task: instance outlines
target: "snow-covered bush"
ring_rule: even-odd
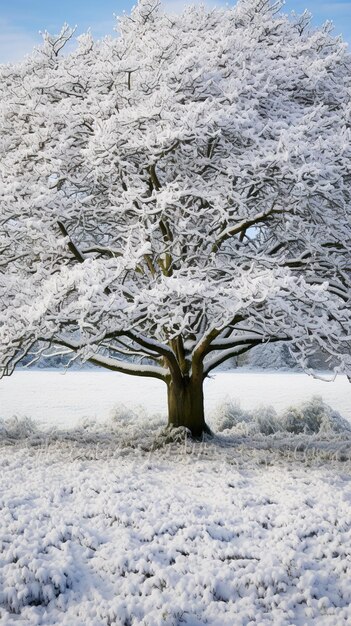
[[[336,411],[324,403],[320,397],[314,397],[309,401],[304,403],[298,407],[289,407],[282,415],[280,419],[280,423],[282,430],[296,434],[303,433],[309,434],[333,432],[337,433],[345,431],[351,431],[351,424],[346,420]]]
[[[289,407],[279,415],[272,407],[260,407],[252,411],[244,410],[238,402],[229,401],[219,407],[213,417],[213,424],[219,432],[230,431],[240,434],[251,434],[260,433],[264,435],[270,435],[279,432],[297,434],[319,434],[351,432],[351,424],[336,411],[323,402],[321,398],[316,397],[298,406]]]
[[[231,429],[235,427],[241,426],[246,428],[252,421],[252,418],[249,412],[245,410],[241,407],[240,402],[234,401],[228,401],[219,406],[212,417],[213,423],[216,429],[220,432]]]
[[[267,406],[268,407],[262,406],[264,407],[260,407],[253,412],[253,420],[257,427],[260,433],[265,435],[269,435],[273,434],[279,430],[279,419],[275,410],[273,407]]]
[[[123,447],[140,447],[146,449],[151,449],[158,438],[164,430],[164,420],[160,415],[155,415],[151,418],[147,416],[145,410],[141,407],[135,410],[129,409],[123,405],[118,405],[113,411],[110,419],[106,427],[112,430],[113,436],[117,440],[119,445]]]
[[[8,439],[13,441],[18,440],[25,439],[34,436],[38,433],[38,427],[32,419],[26,417],[24,418],[18,418],[16,415],[12,418],[4,420],[0,417],[0,440]]]
[[[228,401],[219,406],[212,417],[211,423],[217,432],[234,431],[241,434],[252,434],[260,432],[265,435],[273,434],[279,430],[279,423],[275,409],[269,406],[260,407],[252,411],[246,410],[242,408],[239,402],[235,401]]]

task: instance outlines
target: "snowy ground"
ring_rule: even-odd
[[[319,400],[305,403],[299,410],[283,411],[290,404],[298,404],[316,394],[350,420],[350,391],[343,379],[312,391],[299,375],[241,375],[221,374],[207,386],[207,408],[218,436],[213,440],[195,444],[179,436],[179,443],[168,443],[160,430],[164,419],[112,408],[120,401],[128,404],[107,374],[72,373],[65,376],[47,372],[40,374],[20,373],[0,386],[0,441],[0,626],[228,626],[348,626],[351,622],[351,426]],[[163,398],[155,399],[137,380],[132,406],[143,403],[148,412],[163,411]],[[284,427],[302,420],[305,425],[320,424],[319,432],[294,434]],[[219,403],[231,396],[242,397],[241,409],[234,401],[212,411],[211,401]],[[274,404],[278,414],[267,408],[255,410],[258,404]],[[84,415],[96,421],[77,423]],[[70,419],[61,420],[62,410],[69,412]],[[38,421],[22,419],[25,413]],[[54,427],[59,426],[71,424],[72,429]],[[14,412],[21,418],[10,419]]]

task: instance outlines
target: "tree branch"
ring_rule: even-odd
[[[208,375],[210,371],[211,371],[230,358],[239,356],[249,351],[253,347],[257,345],[262,345],[262,340],[261,338],[246,344],[241,344],[234,347],[231,347],[221,352],[219,355],[215,356],[205,364],[204,371],[204,379]],[[280,341],[290,341],[292,337],[274,337],[263,343],[274,343]]]
[[[79,263],[83,263],[85,259],[84,257],[72,241],[65,226],[64,225],[61,221],[58,221],[57,223],[62,234],[65,238],[68,238],[68,247],[71,252],[77,260]]]
[[[109,370],[130,375],[156,378],[165,382],[169,373],[167,369],[156,366],[142,365],[133,363],[119,362],[118,360],[98,354],[87,359],[87,361],[94,364]],[[52,343],[61,345],[70,349],[74,352],[78,352],[80,349],[85,347],[74,341],[61,338],[54,338]]]
[[[244,220],[238,224],[232,227],[227,228],[220,233],[218,238],[212,246],[212,252],[217,252],[221,245],[228,239],[242,232],[259,223],[266,222],[272,215],[284,213],[285,211],[282,209],[274,209],[274,204],[273,207],[267,211],[261,212],[251,219]]]

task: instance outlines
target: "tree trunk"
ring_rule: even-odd
[[[168,382],[168,426],[175,427],[185,427],[190,430],[194,438],[201,438],[204,433],[211,434],[211,432],[205,421],[204,414],[203,377],[193,378],[195,377],[183,377],[180,382],[172,380]]]

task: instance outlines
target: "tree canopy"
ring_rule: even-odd
[[[141,0],[129,16],[118,19],[118,35],[95,42],[89,32],[79,37],[77,47],[67,55],[63,51],[74,32],[66,25],[57,37],[45,33],[43,44],[20,64],[0,67],[0,361],[6,375],[37,341],[46,352],[67,351],[114,371],[159,378],[168,384],[170,423],[189,425],[195,433],[204,429],[201,382],[218,364],[263,342],[286,341],[302,367],[316,349],[330,356],[337,371],[351,373],[350,309],[351,253],[351,63],[346,44],[332,34],[330,24],[312,30],[308,13],[290,17],[281,13],[281,1],[242,0],[232,8],[210,10],[199,6],[186,8],[181,15],[165,15],[156,0]],[[202,411],[196,427],[189,416]]]

